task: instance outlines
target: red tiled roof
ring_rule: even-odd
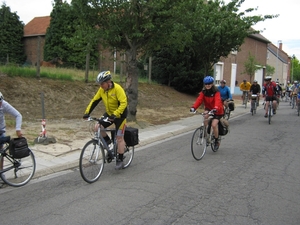
[[[36,17],[34,18],[28,23],[24,26],[24,37],[34,36],[45,35],[46,33],[46,31],[50,24],[51,17],[49,16],[45,16],[43,17]]]

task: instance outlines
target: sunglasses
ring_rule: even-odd
[[[212,85],[214,83],[207,83],[204,85]]]

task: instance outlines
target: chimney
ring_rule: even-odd
[[[282,50],[282,42],[280,42],[279,45],[279,49]]]

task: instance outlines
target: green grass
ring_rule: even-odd
[[[58,68],[40,67],[40,78],[46,78],[55,80],[76,81],[84,81],[85,79],[85,72],[84,70],[65,68]],[[4,65],[0,66],[0,74],[5,74],[10,77],[16,77],[14,76],[32,78],[37,78],[37,68],[32,66],[33,67],[21,67],[14,65],[7,65],[3,66]],[[120,83],[124,83],[126,79],[125,75],[121,76],[118,74],[112,74],[113,80]],[[88,79],[90,82],[94,82],[99,72],[99,71],[90,70]],[[149,82],[147,77],[139,77],[139,83],[147,83]],[[153,83],[157,83],[155,82],[150,82]]]

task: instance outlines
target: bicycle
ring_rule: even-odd
[[[228,105],[226,108],[223,104],[224,108],[224,114],[223,118],[229,120],[231,113],[232,110],[230,108],[228,103]],[[227,103],[233,102],[233,100],[224,100],[228,102]]]
[[[265,110],[266,102],[269,102],[268,109],[268,115],[267,113],[268,117],[268,123],[271,124],[271,118],[273,114],[273,101],[266,101],[264,105],[264,108]]]
[[[10,145],[10,136],[6,136],[8,137],[1,137],[0,140],[0,145],[4,145],[0,151],[0,176],[4,183],[14,187],[18,187],[26,185],[32,178],[34,175],[36,167],[36,163],[34,154],[30,148],[28,149],[29,153],[29,156],[19,159],[12,156],[9,151]]]
[[[294,92],[291,96],[291,105],[292,109],[294,109],[296,105],[297,98],[297,94],[294,94]]]
[[[243,104],[245,108],[247,108],[248,96],[248,91],[243,91],[243,96],[244,96],[243,100]]]
[[[251,97],[251,111],[252,115],[256,114],[257,105],[258,95],[256,94],[252,94]]]
[[[110,163],[115,160],[116,162],[118,157],[117,150],[116,132],[115,128],[101,128],[101,124],[104,122],[109,122],[107,117],[103,117],[99,119],[90,117],[86,120],[92,122],[90,125],[91,132],[93,135],[92,139],[85,144],[81,152],[79,160],[79,166],[81,177],[88,183],[92,183],[98,180],[102,173],[104,168],[104,163]],[[129,146],[125,145],[125,149],[123,159],[124,164],[123,169],[127,168],[131,163],[133,159],[134,153],[134,146]],[[101,134],[103,131],[111,133],[112,144],[112,148],[109,147],[104,139]],[[95,131],[95,127],[96,123],[98,126],[96,133]]]
[[[204,156],[206,152],[207,147],[210,145],[213,152],[217,152],[217,149],[215,149],[215,139],[211,125],[212,120],[213,118],[214,112],[213,110],[207,113],[201,113],[203,119],[200,127],[199,127],[194,131],[191,142],[191,151],[193,156],[197,161],[201,160]],[[207,128],[204,123],[205,119],[204,116],[208,114],[209,115]],[[219,134],[219,140],[218,138],[219,143],[221,142],[221,138]],[[206,131],[210,130],[209,131],[209,132]]]

